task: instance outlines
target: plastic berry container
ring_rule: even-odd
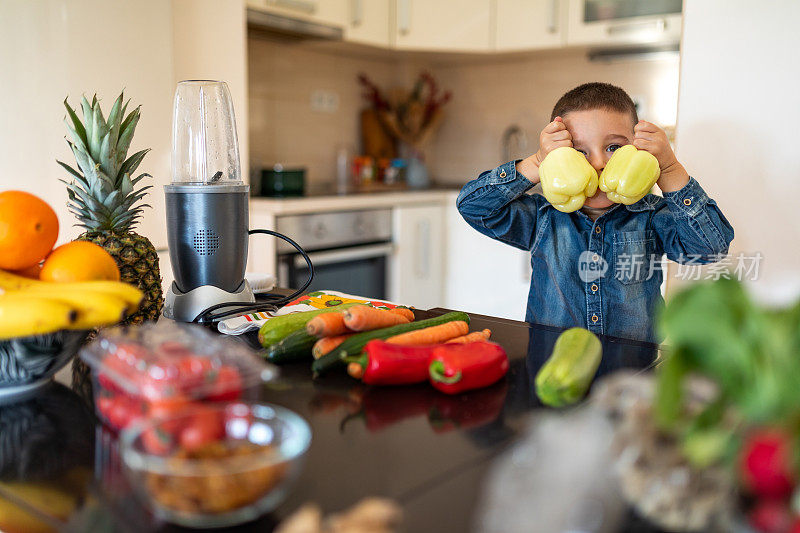
[[[95,406],[99,417],[106,425],[115,430],[121,430],[144,418],[161,418],[173,416],[202,402],[224,402],[254,397],[261,383],[274,379],[278,369],[266,363],[251,349],[238,341],[213,334],[201,326],[182,324],[163,320],[134,327],[108,329],[80,352],[80,357],[92,370]]]

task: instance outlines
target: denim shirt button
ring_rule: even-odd
[[[591,288],[592,292],[596,292],[600,289],[599,288],[596,284],[592,284],[590,288]]]
[[[603,230],[601,230],[600,226],[596,226],[595,231],[595,232],[599,234]]]
[[[598,262],[600,257],[599,256],[598,254],[593,254],[592,257],[592,261],[594,262]]]
[[[506,170],[502,170],[499,175],[500,178],[505,178],[507,174],[505,171]]]
[[[599,318],[595,313],[594,315],[592,315],[591,320],[594,324],[595,323],[599,320]]]
[[[691,205],[692,201],[691,199],[687,198],[683,200],[684,205],[689,206]]]

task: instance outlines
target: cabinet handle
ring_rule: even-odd
[[[363,0],[351,0],[351,24],[354,28],[360,26],[363,22]]]
[[[547,27],[547,31],[552,34],[557,33],[559,24],[559,0],[551,0],[550,5],[549,15]]]
[[[312,0],[273,0],[273,3],[278,6],[293,10],[312,14],[316,12],[317,6],[316,2]]]
[[[651,29],[657,32],[664,32],[667,27],[667,20],[662,18],[654,21],[646,21],[610,25],[606,28],[609,35],[615,35],[626,34]]]
[[[398,30],[401,35],[407,35],[410,31],[410,24],[411,8],[410,4],[411,0],[398,0]]]
[[[421,279],[428,278],[430,267],[430,223],[428,220],[418,221],[416,229],[417,231],[417,259],[415,267],[415,271],[417,278]]]

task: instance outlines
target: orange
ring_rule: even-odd
[[[56,214],[48,204],[33,194],[21,191],[5,191],[0,193],[0,268],[10,270],[24,269],[40,262],[51,250],[57,239],[59,226]]]
[[[44,281],[67,282],[99,280],[105,280],[120,281],[120,272],[113,258],[100,246],[88,241],[73,241],[62,245],[53,250],[45,260],[39,278]]]

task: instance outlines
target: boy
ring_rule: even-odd
[[[716,261],[726,254],[735,232],[717,206],[677,160],[662,129],[639,119],[633,102],[623,89],[606,83],[587,83],[569,91],[556,102],[549,124],[541,131],[539,151],[524,160],[508,162],[464,185],[456,202],[460,213],[471,226],[487,236],[530,252],[533,271],[525,321],[561,327],[583,326],[598,334],[658,343],[653,326],[654,310],[664,302],[659,292],[663,277],[660,267],[662,255],[676,262],[708,263]],[[657,157],[661,173],[657,183],[664,197],[649,194],[632,205],[613,204],[601,190],[586,200],[582,209],[568,214],[556,210],[542,195],[525,193],[539,182],[539,163],[554,149],[566,145],[580,151],[600,175],[614,150],[628,143]]]

